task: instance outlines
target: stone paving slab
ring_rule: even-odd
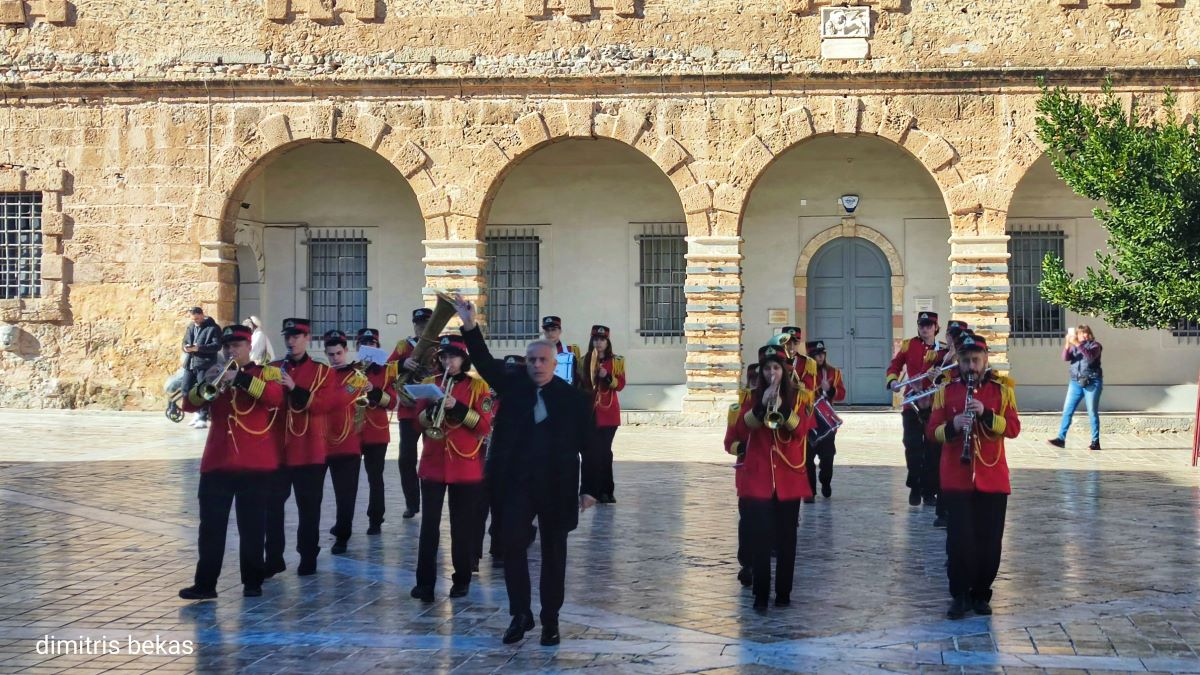
[[[1200,672],[1200,470],[1189,467],[1190,452],[1178,438],[1113,435],[1100,453],[1052,448],[1037,437],[1016,440],[1009,448],[1014,484],[994,616],[947,622],[943,531],[931,528],[932,509],[907,506],[899,441],[887,429],[847,428],[840,433],[833,499],[803,506],[794,606],[758,614],[734,577],[736,511],[729,458],[720,451],[720,429],[632,427],[617,433],[617,505],[588,512],[571,538],[562,645],[557,649],[498,643],[508,620],[502,575],[485,561],[467,598],[448,600],[449,579],[439,581],[438,602],[425,606],[410,598],[419,520],[401,521],[397,474],[389,462],[388,519],[382,537],[354,536],[347,556],[320,556],[321,573],[303,580],[290,571],[269,582],[261,599],[240,598],[233,529],[217,602],[187,603],[174,595],[191,580],[194,564],[196,466],[204,435],[148,415],[0,412],[0,522],[6,546],[0,549],[0,672],[508,672],[573,671],[625,673],[932,672]],[[37,641],[49,634],[61,639],[117,639],[123,648],[107,654],[37,654]],[[192,645],[192,654],[129,654],[129,638]],[[327,484],[324,523],[332,522],[332,493]],[[442,574],[448,577],[448,534],[444,532]]]

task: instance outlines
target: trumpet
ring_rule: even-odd
[[[229,387],[224,380],[225,375],[230,372],[234,372],[238,371],[240,367],[234,359],[229,359],[218,375],[210,382],[201,383],[199,391],[200,396],[205,400],[210,402],[214,400]]]
[[[953,369],[957,364],[952,363],[931,369],[921,374],[896,383],[896,390],[919,382],[925,380],[933,381],[942,374],[949,370]]]
[[[764,425],[769,429],[774,430],[783,425],[785,418],[780,410],[781,398],[777,389],[774,394],[767,403],[767,410],[764,421]],[[774,380],[769,384],[775,385]]]
[[[449,396],[449,392],[447,388],[451,377],[449,370],[444,373],[441,383],[441,388],[443,391],[443,398],[438,402],[437,407],[432,417],[429,417],[429,427],[424,431],[425,435],[434,440],[442,440],[446,437],[446,433],[443,427],[445,421],[446,407],[446,401]]]
[[[944,388],[946,383],[945,383],[914,393],[903,399],[901,405],[907,405],[913,403],[918,400],[931,396]]]

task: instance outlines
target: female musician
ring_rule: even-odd
[[[417,424],[424,429],[425,438],[418,473],[420,478],[423,516],[420,530],[416,583],[411,596],[432,603],[434,596],[441,515],[445,494],[449,493],[451,556],[454,571],[449,595],[453,598],[465,596],[468,592],[479,539],[476,529],[480,526],[478,501],[483,498],[484,456],[483,445],[490,431],[493,405],[487,383],[469,374],[471,365],[465,342],[459,336],[443,336],[438,356],[444,375],[428,378],[425,383],[441,384],[446,396],[437,402],[419,401]]]
[[[754,607],[759,610],[766,610],[770,589],[770,561],[772,549],[776,551],[777,559],[775,589],[777,606],[789,605],[793,582],[799,505],[801,499],[813,495],[806,474],[807,433],[813,426],[811,393],[797,390],[795,382],[786,375],[786,355],[780,347],[768,345],[759,349],[759,380],[746,404],[739,407],[737,420],[726,432],[725,446],[728,453],[745,456],[738,470],[744,473],[738,485],[739,498],[745,498],[744,514],[747,521],[753,573]]]
[[[806,342],[806,352],[816,362],[818,393],[827,403],[823,404],[827,411],[833,411],[831,404],[845,401],[846,391],[841,370],[828,363],[826,347],[822,340]],[[835,446],[837,430],[833,429],[817,442],[809,444],[807,451],[808,477],[811,488],[815,494],[818,477],[820,481],[822,495],[826,498],[830,498],[832,494],[831,484],[836,446]],[[805,503],[813,503],[814,497],[805,498]],[[819,459],[819,477],[817,463]],[[818,432],[828,429],[828,426]]]
[[[599,473],[600,494],[596,499],[603,504],[616,504],[614,495],[613,462],[612,444],[621,419],[618,393],[626,386],[626,376],[623,358],[612,353],[609,327],[594,324],[591,330],[591,341],[584,360],[583,389],[592,396],[596,423],[595,458]]]

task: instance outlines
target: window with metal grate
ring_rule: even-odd
[[[1200,343],[1200,321],[1178,320],[1171,329],[1172,335],[1176,338],[1189,344]]]
[[[308,298],[309,318],[312,323],[314,342],[320,342],[320,336],[329,330],[338,329],[352,335],[359,329],[367,325],[367,296],[370,289],[367,283],[367,252],[369,241],[362,230],[324,230],[310,235],[308,242],[308,284],[306,288]]]
[[[485,238],[486,250],[487,316],[488,334],[490,338],[504,340],[536,339],[540,333],[539,313],[540,309],[540,238],[533,228],[489,227]]]
[[[639,249],[640,269],[638,285],[640,297],[639,335],[657,342],[674,342],[683,337],[686,306],[684,287],[686,271],[686,227],[684,223],[641,223],[642,233],[636,236]]]
[[[41,296],[42,230],[41,226],[42,192],[11,192],[0,194],[0,299],[36,298]]]
[[[1009,233],[1009,279],[1010,283],[1009,312],[1012,338],[1061,338],[1065,329],[1064,313],[1061,307],[1053,305],[1042,297],[1038,287],[1042,279],[1042,263],[1047,253],[1052,253],[1060,258],[1064,256],[1065,235],[1063,231],[1053,226],[1030,225]]]

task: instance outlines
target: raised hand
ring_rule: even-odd
[[[476,326],[476,317],[477,313],[474,305],[471,301],[467,300],[460,294],[456,293],[454,297],[454,302],[456,311],[462,322],[464,330],[473,330]]]

